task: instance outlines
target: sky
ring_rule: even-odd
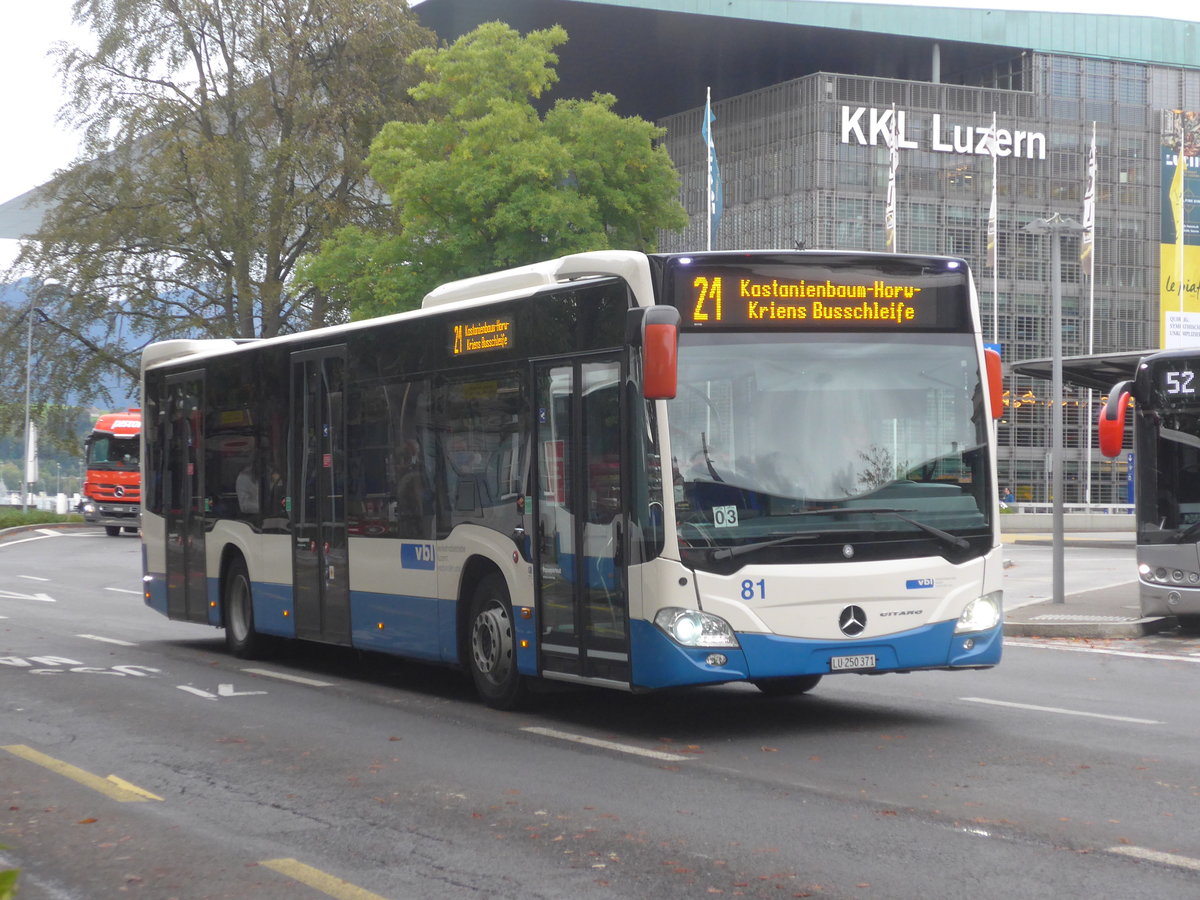
[[[78,149],[78,136],[58,123],[56,117],[64,99],[53,61],[46,55],[52,44],[61,40],[84,45],[90,43],[90,33],[71,24],[71,0],[43,0],[21,3],[9,0],[0,37],[0,121],[3,125],[3,139],[0,143],[0,203],[47,181],[54,172],[72,162]],[[1109,0],[957,0],[925,0],[921,5],[999,9],[1037,9],[1051,11],[1129,14],[1130,5]],[[1143,0],[1137,7],[1139,14],[1200,21],[1200,7],[1163,0]],[[7,267],[15,247],[15,242],[0,240],[0,268]]]

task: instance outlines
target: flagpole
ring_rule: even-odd
[[[894,253],[898,251],[897,230],[897,216],[896,177],[899,159],[899,137],[896,104],[892,103],[890,126],[885,138],[888,152],[888,179],[885,203],[885,249]]]
[[[998,346],[998,292],[997,183],[997,161],[998,153],[997,116],[994,110],[989,139],[989,152],[993,165],[988,227],[985,252],[992,269],[992,281],[993,291],[992,312],[993,324],[992,342]]]
[[[1085,226],[1090,229],[1090,247],[1088,255],[1089,295],[1088,338],[1088,356],[1094,354],[1094,290],[1096,266],[1095,215],[1096,198],[1098,193],[1096,158],[1096,123],[1094,120],[1088,171],[1088,188],[1090,192],[1090,215],[1085,211]],[[1087,392],[1087,417],[1088,438],[1085,457],[1086,472],[1085,493],[1085,504],[1092,504],[1092,434],[1096,427],[1095,417],[1092,413],[1093,391],[1090,387]],[[1089,199],[1085,192],[1085,207]]]
[[[706,203],[706,250],[712,251],[712,215],[714,199],[713,194],[714,188],[712,174],[713,144],[711,133],[711,86],[707,86],[706,91],[706,103],[704,115],[704,130],[706,137],[706,147],[707,157],[706,164],[707,180]]]
[[[1179,313],[1183,314],[1184,300],[1184,258],[1185,236],[1185,218],[1184,185],[1186,174],[1186,166],[1184,154],[1184,113],[1180,109],[1179,116],[1179,138],[1177,162],[1177,174],[1179,181],[1179,190],[1176,243],[1177,247],[1178,289],[1178,299]],[[1182,322],[1180,328],[1182,333]]]

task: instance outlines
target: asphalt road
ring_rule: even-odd
[[[1200,768],[1194,763],[1200,728],[1192,709],[1200,672],[1200,645],[1182,634],[1126,642],[1008,641],[1002,666],[988,672],[829,677],[808,697],[778,701],[742,685],[642,696],[574,690],[546,694],[532,710],[502,714],[479,705],[464,676],[449,670],[312,646],[290,646],[268,661],[245,662],[226,655],[218,630],[166,621],[140,602],[140,546],[135,538],[78,532],[54,535],[28,534],[0,543],[0,797],[0,863],[24,868],[20,899],[217,898],[693,898],[698,896],[920,898],[1067,896],[1189,898],[1200,895]],[[1096,564],[1068,549],[1068,572]],[[1012,550],[1016,575],[1024,551]]]

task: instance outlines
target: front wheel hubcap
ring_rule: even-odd
[[[472,631],[472,653],[477,670],[494,683],[501,683],[506,678],[512,663],[513,646],[511,624],[505,609],[494,603],[476,617]]]

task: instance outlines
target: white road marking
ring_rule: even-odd
[[[1010,646],[1037,649],[1047,649],[1100,654],[1131,658],[1148,659],[1163,661],[1174,661],[1196,663],[1200,662],[1200,657],[1148,652],[1125,651],[1106,648],[1062,645],[1042,643],[1031,641],[1017,641],[1005,639],[1005,647]]]
[[[1127,856],[1145,861],[1196,871],[1200,871],[1200,859],[1193,858],[1129,845],[1119,845],[1108,848],[1107,852]]]
[[[76,637],[124,646],[132,647],[138,645],[135,643],[118,639],[89,634],[77,634]]]
[[[33,594],[33,595],[7,591],[0,591],[0,598],[5,599],[29,600],[53,603],[57,601],[52,597],[44,593]]]
[[[316,687],[328,687],[335,685],[332,683],[318,680],[260,668],[243,668],[242,671],[250,674]]]
[[[60,532],[50,529],[36,529],[36,533],[49,537],[55,537],[59,536]]]
[[[43,577],[28,575],[19,575],[18,577],[22,579],[41,582],[47,582],[51,579]]]
[[[223,683],[218,686],[218,696],[225,697],[260,695],[266,695],[267,691],[235,691],[233,684]]]
[[[184,691],[206,699],[215,700],[219,699],[218,696],[209,692],[186,685],[177,685],[177,688]]]
[[[959,700],[1037,712],[1045,712],[1071,716],[1086,717],[1137,724],[1154,725],[1166,724],[1162,721],[1089,712],[1056,707],[1043,706],[975,697],[963,697]]]
[[[604,749],[666,761],[688,761],[691,757],[643,748],[575,734],[542,727],[523,727],[522,731]]]
[[[58,536],[54,533],[48,533],[42,532],[40,536],[21,539],[17,539],[3,542],[0,547],[5,548],[28,542],[36,541],[45,539],[47,537]]]
[[[137,596],[141,596],[142,592],[141,591],[117,588],[113,587],[106,587],[106,591],[128,594]]]

